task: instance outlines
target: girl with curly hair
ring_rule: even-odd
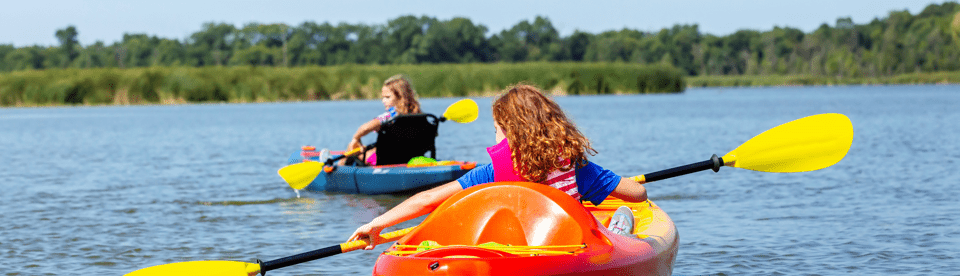
[[[381,90],[381,98],[386,112],[367,122],[359,127],[348,145],[347,150],[349,151],[359,147],[364,147],[360,139],[371,132],[378,131],[382,124],[398,115],[415,114],[421,113],[420,106],[418,101],[416,92],[413,88],[408,78],[401,74],[397,74],[385,80]],[[359,158],[370,165],[376,165],[376,157],[375,148],[366,152],[366,156]]]
[[[381,242],[380,233],[384,228],[430,213],[449,197],[462,190],[475,185],[504,181],[524,181],[540,183],[554,187],[577,199],[599,204],[609,195],[631,202],[641,202],[647,199],[646,190],[642,185],[628,178],[621,177],[587,160],[586,154],[596,154],[589,141],[567,117],[557,104],[534,86],[519,84],[509,88],[496,99],[492,105],[497,144],[487,149],[493,163],[475,168],[457,180],[414,195],[355,231],[348,241],[366,239],[371,244],[364,249],[370,250]],[[611,221],[611,230],[617,231],[616,227],[624,227]],[[628,227],[632,230],[632,220]]]

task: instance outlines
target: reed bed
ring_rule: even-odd
[[[453,64],[425,65],[358,65],[298,67],[292,68],[262,67],[157,67],[124,69],[112,68],[82,69],[56,69],[12,72],[0,74],[0,106],[168,104],[211,102],[253,102],[304,101],[378,98],[382,81],[395,74],[402,73],[409,76],[420,97],[455,97],[492,95],[510,85],[522,82],[534,84],[553,94],[579,95],[649,93],[681,93],[687,86],[681,72],[671,66],[618,63],[544,63]]]

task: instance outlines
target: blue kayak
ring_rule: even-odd
[[[421,190],[444,184],[457,179],[476,166],[476,162],[443,161],[430,165],[413,167],[402,164],[375,166],[335,166],[329,172],[323,171],[304,189],[311,191],[323,191],[366,194],[382,194]],[[304,162],[304,158],[314,161],[321,162],[317,156],[306,157],[302,156],[301,151],[295,151],[288,159],[289,164],[294,164]]]

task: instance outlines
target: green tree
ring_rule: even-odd
[[[150,37],[145,34],[124,34],[121,42],[118,46],[124,54],[120,61],[124,68],[141,67],[145,67],[155,65],[159,65],[160,56],[156,49],[156,45],[160,43],[158,37]]]
[[[176,40],[161,38],[155,46],[154,51],[156,55],[154,59],[154,63],[151,65],[172,66],[176,66],[183,65],[186,55],[186,51],[183,44]]]
[[[492,61],[492,48],[485,39],[486,27],[482,25],[474,25],[469,19],[461,18],[454,18],[448,21],[437,21],[430,25],[424,35],[415,40],[414,51],[418,62],[437,63],[464,63]]]
[[[578,31],[567,37],[561,37],[548,18],[540,16],[522,21],[489,37],[487,27],[465,18],[442,20],[426,16],[402,16],[380,24],[337,24],[307,22],[295,27],[279,24],[249,23],[240,28],[224,23],[205,23],[200,30],[183,41],[141,34],[125,34],[122,41],[108,45],[100,42],[84,47],[77,43],[77,30],[73,25],[56,31],[59,47],[0,45],[0,67],[2,71],[68,67],[81,68],[111,67],[256,65],[261,66],[295,66],[318,65],[562,61],[588,61],[650,63],[668,63],[679,68],[688,75],[805,74],[851,77],[858,76],[886,76],[903,73],[960,70],[960,3],[949,2],[929,5],[915,16],[906,11],[891,11],[886,18],[878,18],[860,25],[848,17],[838,18],[834,27],[826,24],[809,33],[789,27],[775,27],[768,31],[741,30],[729,35],[719,36],[701,33],[697,25],[677,25],[652,32],[625,29],[594,34]]]
[[[35,46],[18,48],[6,55],[4,62],[10,70],[18,70],[39,69],[43,68],[44,59],[42,55],[43,47]]]
[[[583,61],[588,47],[591,43],[592,35],[588,33],[583,32],[576,30],[573,34],[564,40],[564,44],[570,60],[575,61]]]
[[[248,57],[244,57],[244,61],[232,62],[232,64],[250,64],[249,54],[255,52],[261,55],[257,64],[271,66],[289,66],[289,59],[287,43],[288,38],[293,31],[290,27],[284,24],[267,24],[251,23],[236,32],[236,37],[233,50],[238,54],[250,47],[257,47],[247,52]]]
[[[498,59],[511,62],[532,61],[558,60],[558,55],[562,55],[562,47],[559,46],[560,38],[558,33],[548,18],[537,16],[532,24],[526,20],[520,22],[508,30],[501,31],[499,35],[494,35],[491,39],[491,44],[497,51],[498,55]],[[549,47],[555,43],[558,47]]]
[[[89,46],[84,49],[83,61],[78,66],[82,68],[92,68],[117,67],[116,60],[113,55],[114,52],[111,47],[106,46],[102,41],[96,41],[95,43]]]
[[[585,53],[584,61],[597,62],[607,62],[620,61],[645,63],[656,62],[660,61],[663,51],[653,58],[652,55],[656,55],[657,49],[662,48],[660,41],[654,40],[644,40],[645,34],[635,30],[624,29],[619,31],[608,31],[595,36],[592,40]]]
[[[64,29],[58,30],[56,31],[55,35],[60,43],[60,48],[62,52],[66,59],[61,65],[63,67],[67,67],[79,54],[78,48],[79,44],[77,40],[78,33],[75,27],[71,25]]]
[[[399,64],[409,64],[419,62],[418,57],[427,54],[420,52],[419,44],[424,43],[424,36],[428,28],[438,22],[436,19],[423,16],[419,17],[411,16],[403,16],[398,18],[388,21],[384,30],[384,40],[387,59],[390,63]]]
[[[0,44],[0,72],[13,70],[11,69],[13,68],[9,68],[9,65],[5,62],[7,55],[17,50],[12,44]]]
[[[226,64],[231,57],[234,41],[237,35],[237,30],[234,26],[223,23],[204,23],[202,30],[191,35],[187,43],[188,47],[186,54],[187,55],[185,64],[195,66],[218,66]]]

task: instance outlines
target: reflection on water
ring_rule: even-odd
[[[274,198],[276,199],[266,200],[240,201],[231,201],[209,202],[198,202],[198,204],[209,206],[214,205],[230,205],[239,206],[246,205],[267,204],[271,204],[280,203],[282,206],[288,203],[294,203],[311,202],[316,200],[309,198]]]
[[[312,226],[318,214],[324,212],[322,201],[308,197],[302,197],[292,201],[287,201],[280,203],[281,214],[293,227],[286,230],[299,239],[307,239],[317,234],[323,228]]]
[[[269,203],[279,203],[280,210],[283,217],[294,226],[285,230],[300,238],[315,236],[325,229],[324,218],[330,216],[345,218],[358,222],[368,222],[401,202],[405,198],[392,195],[385,195],[373,196],[346,194],[305,192],[302,198],[291,198],[279,200],[263,201],[248,204]],[[352,233],[353,229],[349,229],[349,233],[345,233],[344,239]]]

